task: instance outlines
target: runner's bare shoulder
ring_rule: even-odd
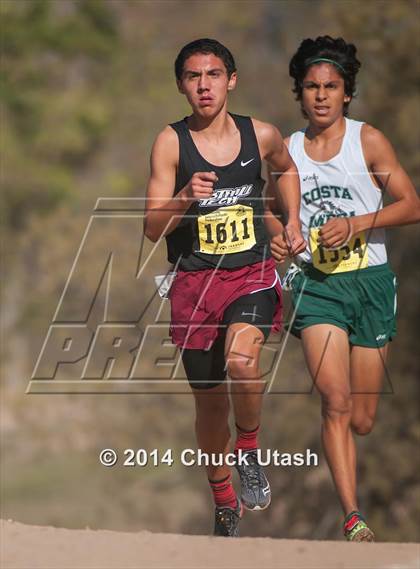
[[[152,148],[152,162],[161,161],[161,165],[176,166],[178,165],[179,157],[179,145],[178,136],[174,129],[168,125],[157,135]]]
[[[279,143],[282,139],[280,132],[273,124],[266,122],[260,121],[252,117],[252,122],[256,135],[261,157],[265,158],[267,151],[271,151],[275,142]]]
[[[261,137],[263,140],[271,137],[279,132],[277,128],[273,124],[266,122],[261,121],[251,117],[252,122],[257,138]]]
[[[368,166],[375,162],[375,158],[387,154],[394,155],[394,151],[390,142],[380,130],[366,123],[363,123],[361,131],[361,140],[364,157]]]

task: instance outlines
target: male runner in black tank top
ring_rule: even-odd
[[[241,481],[241,501],[237,499],[231,480],[230,467],[209,464],[206,470],[216,506],[215,535],[237,536],[242,504],[249,509],[263,509],[271,503],[268,481],[258,463],[257,449],[263,388],[258,367],[260,351],[273,323],[278,327],[280,314],[280,289],[263,222],[261,160],[266,160],[274,170],[287,174],[279,177],[278,188],[286,214],[288,239],[292,255],[305,249],[299,222],[300,192],[297,170],[275,126],[246,117],[227,113],[227,95],[236,85],[236,67],[230,51],[215,40],[201,39],[186,45],[178,55],[175,65],[178,90],[187,97],[192,109],[190,116],[165,128],[157,137],[151,154],[151,175],[148,186],[145,235],[153,241],[166,237],[169,261],[175,265],[177,275],[170,292],[172,317],[171,328],[172,340],[180,347],[185,368],[196,402],[196,433],[199,448],[204,452],[225,455],[230,451],[229,410],[229,393],[225,380],[226,371],[231,379],[231,392],[237,431],[235,452],[246,459],[237,467]]]

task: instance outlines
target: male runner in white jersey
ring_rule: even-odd
[[[288,174],[280,177],[277,189],[285,205],[290,245],[296,255],[305,248],[299,221],[300,190],[297,172],[277,128],[257,120],[227,113],[228,94],[236,85],[236,67],[231,52],[215,40],[201,39],[184,46],[174,64],[179,91],[186,96],[192,110],[192,115],[165,128],[157,137],[151,154],[151,177],[148,185],[145,233],[153,242],[166,236],[169,261],[175,265],[177,276],[170,290],[172,339],[180,348],[185,369],[196,402],[196,434],[199,447],[205,452],[225,455],[230,450],[229,411],[229,391],[225,380],[226,370],[231,378],[231,393],[237,432],[235,452],[246,457],[246,464],[236,464],[241,480],[241,496],[239,501],[232,485],[229,465],[209,464],[207,473],[215,504],[215,535],[237,536],[242,503],[248,510],[265,509],[271,501],[269,484],[257,459],[257,452],[263,388],[258,363],[262,346],[273,324],[279,328],[281,310],[281,292],[263,218],[261,161],[265,160],[276,170]]]
[[[303,41],[290,63],[290,74],[295,82],[294,91],[309,124],[305,131],[298,131],[285,141],[298,168],[301,182],[302,200],[300,212],[303,234],[307,241],[307,248],[299,257],[300,270],[292,280],[293,300],[297,315],[291,326],[292,333],[301,338],[307,365],[322,399],[322,441],[329,466],[344,512],[344,535],[350,541],[374,541],[374,535],[359,511],[356,493],[356,453],[353,434],[367,435],[373,427],[389,344],[395,333],[396,280],[387,263],[384,228],[418,222],[420,218],[420,201],[410,180],[398,161],[389,142],[381,132],[369,125],[345,118],[354,93],[356,74],[360,65],[356,57],[356,47],[342,40],[326,36]],[[272,253],[278,261],[284,260],[286,245],[279,235],[272,240]],[[387,191],[394,200],[392,204],[382,207],[383,191]]]

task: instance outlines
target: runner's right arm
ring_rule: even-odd
[[[144,221],[144,233],[151,241],[155,242],[173,231],[178,225],[183,216],[193,202],[211,196],[217,176],[214,172],[195,172],[188,184],[174,196],[176,180],[176,174],[179,158],[179,146],[177,133],[168,125],[158,136],[153,146],[150,161],[151,173],[147,189],[146,204],[146,213]]]

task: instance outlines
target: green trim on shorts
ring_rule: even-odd
[[[300,271],[292,281],[292,302],[296,313],[293,323],[289,327],[292,334],[300,339],[302,330],[310,326],[321,324],[332,324],[346,331],[351,345],[374,348],[383,347],[396,335],[396,277],[387,263],[358,270],[328,275],[320,271],[310,264],[303,263]]]

